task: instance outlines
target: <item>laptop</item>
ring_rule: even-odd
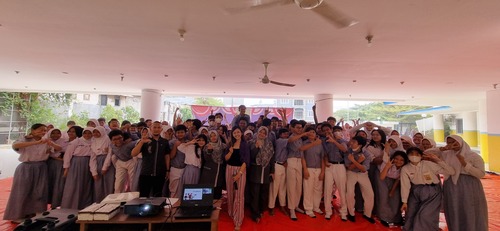
[[[183,188],[181,200],[180,205],[176,212],[174,216],[176,219],[191,218],[210,218],[213,210],[213,205],[214,193],[213,186],[204,184],[186,184]]]

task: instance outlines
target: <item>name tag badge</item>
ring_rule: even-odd
[[[432,178],[432,174],[430,172],[427,172],[423,173],[423,178],[424,176],[425,183],[432,184],[433,182]]]

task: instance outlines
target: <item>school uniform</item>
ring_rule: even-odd
[[[64,156],[64,169],[68,169],[62,200],[61,208],[70,209],[82,209],[90,205],[94,202],[93,197],[93,179],[89,168],[90,158],[92,152],[91,147],[91,139],[87,140],[82,137],[76,139],[69,144]]]
[[[178,150],[185,153],[185,159],[184,163],[186,164],[181,181],[181,185],[188,184],[198,184],[200,176],[201,160],[202,152],[202,148],[196,150],[194,144],[189,144],[183,143],[178,146]]]
[[[185,167],[186,167],[185,160],[185,156],[184,152],[183,152],[178,149],[177,148],[175,156],[172,160],[171,158],[170,166],[169,181],[169,185],[170,197],[179,198],[181,197],[182,190],[182,186],[181,182]],[[172,150],[174,146],[177,139],[173,139],[169,141],[170,149]]]
[[[63,161],[62,157],[63,157],[69,143],[68,139],[62,138],[52,142],[62,147],[62,151],[54,151],[52,150],[47,161],[48,175],[48,203],[51,204],[51,208],[58,208],[61,204],[64,189],[65,179],[63,176],[64,170],[63,165]]]
[[[370,165],[371,160],[369,155],[360,148],[360,151],[355,151],[350,148],[346,154],[345,152],[345,166],[348,167],[353,163],[348,159],[348,154],[353,154],[356,161],[363,155],[365,159],[359,164],[364,165],[365,171],[363,172],[357,168],[351,170],[347,169],[347,181],[346,192],[347,198],[346,198],[349,215],[354,216],[355,214],[355,186],[358,182],[361,191],[362,197],[364,201],[364,215],[371,218],[374,202],[374,196],[372,187],[370,181],[368,177],[368,172]]]
[[[302,166],[301,159],[303,156],[303,152],[298,149],[303,145],[302,139],[299,139],[293,142],[288,142],[287,148],[288,152],[287,164],[286,173],[287,195],[288,207],[291,210],[298,208],[302,192],[302,184],[303,180],[302,173]],[[293,134],[290,137],[290,138],[297,135]]]
[[[450,174],[454,173],[454,169],[448,165],[443,160],[436,163],[429,161],[423,160],[415,165],[410,163],[402,167],[401,172],[401,199],[403,203],[407,203],[407,209],[405,217],[405,223],[403,230],[409,231],[432,230],[439,230],[439,213],[441,208],[442,194],[440,181],[437,175],[446,173]]]
[[[13,179],[12,188],[10,196],[4,214],[3,220],[14,220],[21,219],[33,214],[45,211],[47,209],[48,185],[48,174],[46,160],[50,157],[47,151],[51,148],[46,144],[38,144],[27,147],[13,150],[20,154],[18,159],[21,163],[16,168]],[[30,142],[36,141],[33,139],[27,139],[26,137],[22,137],[13,143]]]
[[[397,224],[402,222],[402,215],[400,210],[402,203],[401,204],[400,184],[395,190],[392,196],[388,196],[394,185],[398,182],[400,178],[401,168],[399,169],[393,164],[388,170],[386,176],[384,180],[379,179],[376,181],[379,198],[377,211],[378,211],[377,215],[379,219],[388,223],[392,223]],[[380,172],[382,172],[388,162],[390,161],[388,156],[384,155],[383,159],[383,163],[378,167]]]
[[[286,164],[288,154],[287,149],[288,139],[281,138],[276,140],[276,145],[274,158],[274,163],[270,163],[274,165],[274,180],[270,183],[269,196],[269,202],[268,207],[271,209],[275,208],[276,198],[278,197],[279,204],[283,207],[286,206],[286,169],[284,165]]]
[[[123,143],[122,146],[118,147],[114,145],[111,145],[112,154],[116,160],[115,163],[115,185],[114,187],[115,193],[121,193],[125,192],[125,182],[128,182],[129,185],[129,189],[134,189],[135,185],[133,180],[136,174],[136,169],[137,161],[131,156],[131,152],[137,143],[133,142],[128,143]]]
[[[325,187],[324,191],[325,211],[325,217],[329,218],[333,213],[332,209],[332,205],[333,185],[335,185],[339,193],[340,205],[339,211],[342,219],[346,219],[347,213],[346,189],[347,175],[345,165],[344,155],[336,145],[332,143],[328,142],[324,139],[322,144],[328,161],[328,163],[325,167],[325,177],[324,181]],[[347,141],[340,139],[336,141],[346,148],[347,148]]]
[[[324,173],[322,168],[324,153],[323,146],[320,144],[311,147],[304,151],[303,157],[305,161],[307,170],[309,174],[309,179],[304,178],[303,183],[303,204],[306,214],[314,216],[313,211],[320,212],[320,208],[319,208],[323,191],[323,180],[318,179],[322,173]],[[302,143],[305,145],[312,143],[308,140]]]

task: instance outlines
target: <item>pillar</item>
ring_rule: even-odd
[[[464,112],[463,114],[462,112],[463,124],[463,134],[462,136],[464,140],[465,141],[472,147],[477,147],[478,145],[478,141],[477,120],[477,113],[475,112]]]
[[[479,140],[480,152],[482,156],[485,163],[489,163],[488,152],[488,135],[487,112],[486,99],[482,99],[479,103],[478,120],[478,125],[480,134],[479,136]]]
[[[161,90],[151,89],[142,89],[141,100],[141,117],[155,121],[156,120],[160,120],[162,104],[162,92]]]
[[[500,115],[500,104],[497,102],[500,102],[500,90],[494,90],[486,92],[486,105],[487,137],[487,158],[489,161],[489,170],[496,172],[500,172],[500,124],[498,121],[498,115]]]
[[[333,95],[331,94],[318,94],[314,96],[314,100],[316,105],[316,113],[318,121],[318,122],[322,122],[327,120],[328,117],[333,116]],[[341,118],[335,118],[338,120]]]
[[[437,142],[445,142],[444,139],[444,126],[443,115],[441,114],[437,114],[433,115],[433,130],[434,140]]]

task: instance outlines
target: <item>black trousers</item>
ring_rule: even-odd
[[[156,176],[140,175],[139,180],[139,185],[140,197],[161,197],[162,195],[163,186],[165,181],[165,176]]]
[[[250,189],[249,189],[251,197],[250,206],[252,214],[252,219],[256,220],[255,219],[260,217],[260,213],[261,213],[265,212],[263,211],[268,208],[269,194],[269,183],[264,184],[256,183],[251,182],[251,183],[246,185],[250,185]]]

